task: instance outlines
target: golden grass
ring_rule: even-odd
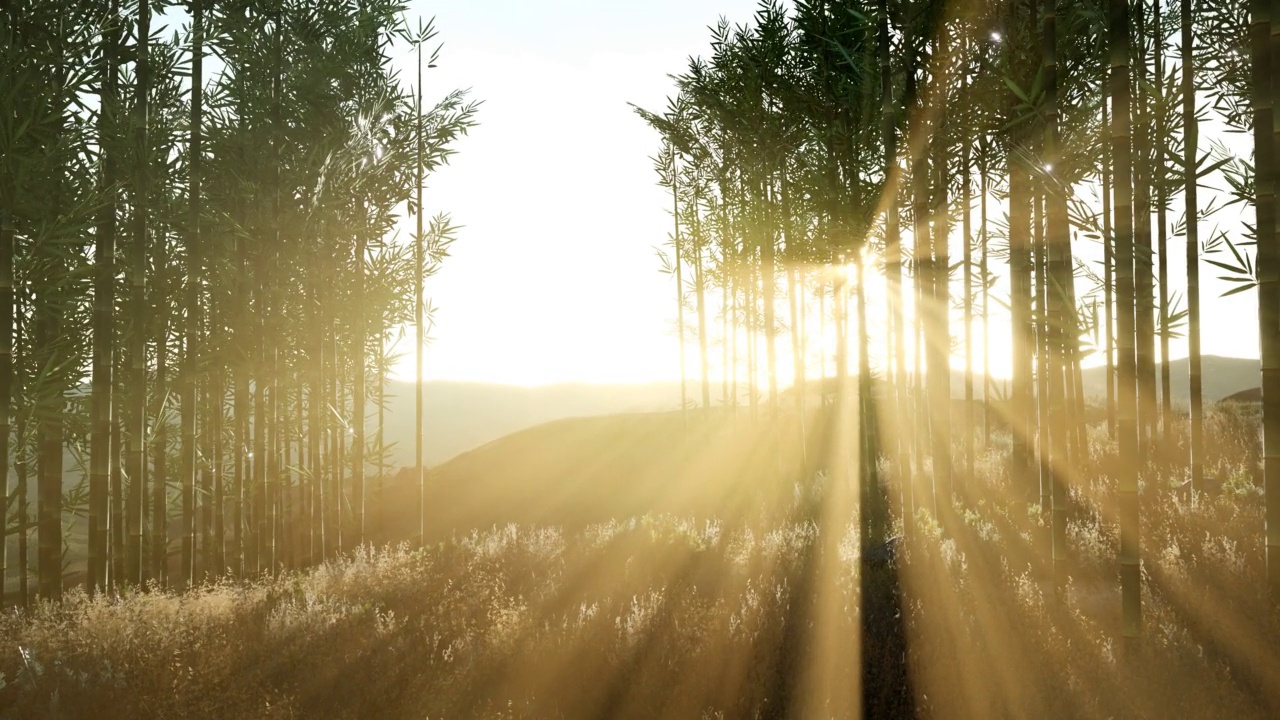
[[[1092,433],[1093,457],[1072,492],[1070,577],[1057,589],[1043,554],[1043,518],[1010,501],[1001,449],[985,454],[967,506],[939,520],[919,514],[893,565],[863,568],[855,525],[813,512],[833,490],[822,476],[772,492],[772,513],[714,517],[656,512],[590,522],[508,525],[457,534],[424,550],[366,549],[321,567],[238,585],[224,582],[181,594],[153,591],[92,599],[75,592],[64,603],[0,615],[0,717],[243,718],[698,718],[783,717],[801,707],[809,717],[845,717],[860,710],[847,690],[863,678],[870,717],[1092,718],[1097,717],[1263,718],[1280,716],[1280,628],[1262,592],[1261,501],[1249,473],[1225,483],[1221,496],[1186,499],[1170,490],[1181,470],[1150,468],[1144,491],[1144,639],[1127,649],[1119,637],[1115,527],[1098,508],[1115,489],[1101,469],[1111,448],[1100,433]],[[1228,473],[1241,462],[1231,438],[1216,438],[1210,472]],[[735,507],[761,499],[717,478],[707,491]],[[1246,434],[1254,432],[1247,418],[1216,418],[1214,427]],[[875,619],[858,649],[862,612]]]

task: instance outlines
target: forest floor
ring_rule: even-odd
[[[818,472],[793,479],[816,450],[785,449],[794,429],[711,421],[686,427],[678,414],[567,421],[513,435],[433,472],[430,519],[440,533],[426,549],[367,548],[317,567],[244,582],[224,581],[185,591],[151,591],[90,598],[75,590],[62,603],[0,614],[0,717],[205,718],[759,718],[868,716],[961,718],[1280,717],[1280,625],[1267,600],[1255,415],[1231,407],[1211,413],[1209,431],[1214,494],[1193,497],[1177,490],[1184,468],[1149,468],[1143,484],[1143,636],[1137,643],[1120,637],[1116,526],[1106,512],[1115,484],[1106,474],[1114,449],[1102,427],[1090,428],[1090,459],[1073,470],[1068,535],[1072,559],[1055,569],[1044,559],[1047,518],[1008,485],[1006,433],[978,456],[975,474],[937,520],[922,511],[895,529],[904,539],[863,556],[844,490]],[[413,492],[405,472],[384,487],[378,526],[393,540],[417,519],[405,504]]]

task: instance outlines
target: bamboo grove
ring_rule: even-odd
[[[716,24],[708,53],[673,78],[677,91],[663,112],[637,111],[662,139],[654,164],[676,222],[661,258],[675,278],[682,367],[687,343],[695,338],[702,403],[776,413],[790,409],[778,376],[791,374],[796,408],[804,409],[816,354],[824,391],[829,377],[850,378],[853,353],[857,358],[864,543],[884,541],[886,507],[896,503],[905,518],[923,511],[941,520],[970,496],[965,488],[995,431],[1007,431],[1012,445],[1007,469],[1015,501],[1045,515],[1044,553],[1056,570],[1070,551],[1065,522],[1072,484],[1090,463],[1083,361],[1099,354],[1106,367],[1105,429],[1120,453],[1103,467],[1112,487],[1107,517],[1120,526],[1119,568],[1125,637],[1141,634],[1140,481],[1153,481],[1152,467],[1181,452],[1194,491],[1204,490],[1200,269],[1211,265],[1233,294],[1257,287],[1263,372],[1267,557],[1273,597],[1280,597],[1280,266],[1273,178],[1280,119],[1272,110],[1280,57],[1280,6],[1267,0],[1140,0],[945,2],[937,0],[766,0],[746,25]],[[1171,401],[1170,340],[1185,335],[1190,349],[1189,425]],[[996,333],[1007,333],[1009,381],[989,380]],[[1252,157],[1222,140],[1233,133],[1254,139]],[[1173,277],[1168,258],[1185,255],[1186,277]],[[951,388],[952,363],[963,368],[963,388]],[[952,397],[963,398],[963,422],[953,422]],[[713,399],[710,378],[717,365],[724,384]],[[1226,210],[1247,219],[1226,231]]]
[[[422,219],[424,177],[449,159],[453,142],[473,125],[476,107],[461,91],[422,107],[423,48],[436,35],[429,25],[410,33],[398,2],[325,3],[243,0],[72,0],[57,3],[7,0],[0,4],[0,350],[0,481],[5,539],[0,576],[17,578],[12,602],[26,602],[33,592],[55,599],[72,577],[92,591],[148,583],[181,586],[226,574],[244,576],[315,562],[367,541],[366,499],[384,474],[382,431],[366,432],[384,398],[391,337],[416,321],[416,339],[423,340],[423,280],[437,270],[456,231],[446,215]],[[390,66],[395,43],[417,47],[418,75],[403,83]],[[406,212],[417,216],[417,231],[408,241],[396,240],[396,225]]]

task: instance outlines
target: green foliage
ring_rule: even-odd
[[[93,353],[112,352],[116,381],[92,394],[112,393],[118,420],[138,401],[146,413],[143,438],[127,427],[125,445],[145,448],[144,478],[123,478],[129,484],[162,482],[161,499],[178,500],[159,468],[178,468],[178,414],[199,414],[200,433],[213,422],[209,414],[232,411],[219,440],[224,457],[215,460],[210,438],[200,450],[194,473],[232,467],[234,449],[251,445],[240,433],[247,409],[230,406],[230,397],[180,409],[177,387],[232,387],[231,374],[246,386],[293,386],[322,366],[317,338],[340,350],[328,372],[354,367],[357,356],[380,357],[383,341],[412,315],[416,279],[411,246],[394,233],[404,212],[423,212],[412,201],[419,159],[427,176],[449,162],[457,140],[474,127],[478,104],[458,90],[421,109],[390,67],[395,41],[428,43],[436,36],[430,24],[411,34],[402,23],[406,7],[396,0],[344,3],[238,1],[204,3],[203,56],[215,72],[202,78],[200,196],[191,199],[193,156],[190,77],[193,27],[164,32],[155,21],[144,44],[136,38],[140,10],[167,5],[76,0],[59,3],[17,1],[0,10],[0,99],[0,219],[14,254],[14,375],[0,380],[13,393],[10,456],[44,473],[57,455],[35,455],[36,436],[57,424],[58,442],[78,453],[88,446],[88,381]],[[424,233],[426,278],[438,271],[460,229],[441,213]],[[89,342],[94,298],[113,290],[106,349]],[[120,272],[138,241],[145,245],[141,310]],[[125,371],[134,360],[123,349],[140,334],[146,347],[141,388]],[[84,515],[85,492],[66,495],[63,522]],[[2,525],[11,530],[19,501],[9,480]],[[98,262],[113,262],[116,276],[97,286]],[[249,405],[256,425],[281,421]],[[115,253],[97,258],[97,249],[110,241]],[[294,484],[289,472],[265,481]],[[300,438],[308,428],[293,426],[286,436]],[[358,239],[369,249],[357,258]],[[229,498],[204,498],[222,506]]]

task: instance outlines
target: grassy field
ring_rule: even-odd
[[[1152,467],[1143,480],[1144,638],[1130,647],[1120,638],[1114,527],[1103,510],[1113,488],[1105,473],[1111,448],[1102,429],[1091,430],[1092,466],[1079,470],[1069,531],[1073,558],[1059,586],[1044,559],[1045,519],[1006,486],[1007,436],[984,452],[962,502],[938,519],[919,513],[898,543],[863,559],[846,494],[819,472],[797,482],[778,470],[798,463],[763,438],[787,438],[793,429],[710,421],[687,432],[676,414],[568,421],[514,435],[440,469],[434,517],[442,534],[427,549],[367,549],[317,568],[241,584],[222,583],[181,593],[143,592],[91,599],[76,593],[60,605],[0,616],[0,717],[257,718],[719,718],[848,717],[862,707],[870,717],[1121,717],[1262,718],[1280,715],[1280,625],[1265,598],[1261,494],[1255,483],[1257,421],[1248,410],[1227,407],[1211,414],[1210,473],[1222,481],[1220,492],[1192,499],[1175,490],[1183,470]],[[388,529],[408,521],[384,510]],[[406,491],[395,481],[385,498]]]

